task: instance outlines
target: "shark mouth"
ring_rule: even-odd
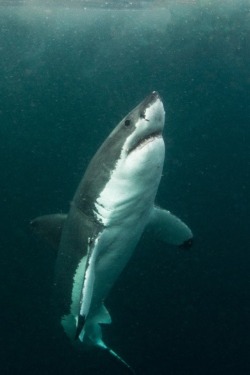
[[[134,151],[142,148],[147,144],[153,141],[157,138],[161,138],[162,137],[162,133],[159,131],[155,131],[157,132],[152,133],[147,136],[143,138],[138,140],[131,148],[128,153],[129,154]]]

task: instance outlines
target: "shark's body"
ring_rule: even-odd
[[[149,228],[159,238],[170,243],[178,245],[191,245],[192,239],[192,232],[184,223],[167,211],[155,207],[154,203],[163,168],[165,149],[162,133],[164,127],[165,115],[163,104],[158,94],[153,92],[121,121],[102,145],[90,163],[72,201],[68,215],[49,215],[35,219],[32,224],[36,231],[43,233],[55,245],[59,244],[59,248],[56,269],[56,289],[62,311],[61,322],[65,331],[70,338],[93,344],[107,350],[117,359],[132,371],[128,364],[103,342],[100,324],[111,323],[111,318],[103,303],[120,274],[128,262],[145,228]]]

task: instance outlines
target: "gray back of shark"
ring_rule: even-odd
[[[34,230],[43,234],[54,245],[59,243],[55,282],[57,302],[61,311],[61,322],[67,335],[73,340],[78,339],[84,343],[94,345],[106,350],[133,373],[129,365],[118,355],[106,346],[103,340],[100,324],[111,324],[111,318],[103,303],[113,285],[128,262],[144,230],[146,229],[165,242],[179,246],[188,247],[192,244],[192,232],[182,221],[168,211],[155,207],[154,202],[163,168],[165,149],[162,135],[165,119],[165,114],[163,104],[157,92],[153,92],[122,120],[104,142],[91,161],[73,198],[68,215],[49,215],[32,220]]]

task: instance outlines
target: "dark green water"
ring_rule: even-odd
[[[0,107],[1,267],[0,374],[94,374],[122,374],[120,369],[100,352],[80,353],[71,347],[52,314],[49,303],[56,254],[29,233],[29,220],[44,213],[66,212],[77,185],[92,155],[117,122],[152,90],[158,90],[164,100],[167,116],[165,135],[167,153],[164,172],[157,199],[158,204],[171,210],[189,224],[195,235],[195,245],[191,251],[184,252],[156,241],[142,238],[136,253],[108,299],[107,306],[113,318],[113,325],[104,328],[105,341],[128,361],[140,375],[234,375],[247,375],[250,370],[249,356],[250,342],[250,270],[249,237],[250,121],[249,114],[250,53],[249,36],[250,26],[249,1],[231,1],[207,4],[172,5],[166,10],[127,12],[29,8],[0,8]]]

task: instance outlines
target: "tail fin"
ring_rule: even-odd
[[[120,365],[121,365],[127,370],[128,374],[135,375],[137,375],[136,374],[132,367],[121,357],[115,352],[111,349],[109,347],[105,346],[106,347],[102,347],[102,349],[109,353],[116,362]]]

